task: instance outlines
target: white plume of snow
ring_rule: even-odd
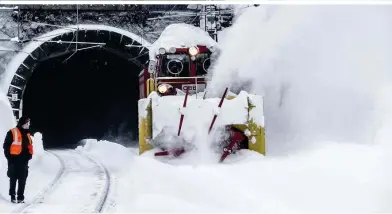
[[[250,92],[265,96],[265,107],[267,150],[267,156],[290,154],[291,159],[286,163],[296,168],[314,161],[313,172],[327,173],[325,177],[334,176],[340,177],[339,182],[332,184],[325,180],[318,185],[338,190],[340,195],[345,195],[339,203],[330,204],[338,210],[355,210],[360,202],[362,210],[391,212],[392,208],[388,201],[392,194],[392,171],[389,166],[392,149],[391,142],[392,117],[390,99],[391,95],[392,41],[392,6],[347,5],[321,6],[302,6],[298,5],[272,6],[263,6],[245,9],[236,19],[235,23],[227,32],[221,47],[221,55],[214,67],[208,91],[217,96],[229,85],[232,89],[246,89]],[[353,182],[352,178],[343,178],[344,170],[348,170],[361,184],[366,185],[359,194],[353,189],[347,189]],[[317,196],[328,195],[328,189],[317,189]],[[300,179],[307,179],[305,171]],[[292,180],[293,176],[287,176],[287,180]],[[316,206],[319,201],[309,203]],[[332,175],[332,169],[339,173]],[[369,196],[367,203],[364,194]],[[328,170],[323,167],[328,164]],[[319,182],[322,178],[313,180]]]
[[[316,141],[331,140],[365,143],[371,141],[375,133],[374,125],[377,121],[374,110],[375,98],[379,86],[383,85],[390,76],[392,50],[388,48],[392,43],[390,39],[392,19],[390,14],[392,7],[388,6],[346,6],[262,6],[249,9],[236,19],[234,26],[228,30],[228,35],[221,45],[222,53],[214,67],[211,81],[207,89],[219,96],[225,87],[240,88],[246,84],[250,92],[265,95],[266,123],[271,152],[290,151],[301,145],[306,146]]]

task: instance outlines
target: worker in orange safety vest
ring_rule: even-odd
[[[26,117],[21,117],[18,122],[18,125],[10,130],[8,132],[4,141],[3,147],[5,156],[8,162],[8,168],[7,175],[10,179],[9,194],[11,197],[11,202],[16,203],[24,203],[24,193],[27,179],[28,175],[28,164],[32,157],[33,153],[33,144],[32,139],[30,135],[30,119]],[[17,198],[15,198],[16,183],[18,182]]]

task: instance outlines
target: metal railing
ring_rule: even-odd
[[[204,79],[207,77],[201,76],[198,76],[194,77],[156,77],[156,80],[165,79],[170,79],[168,80],[173,79]]]

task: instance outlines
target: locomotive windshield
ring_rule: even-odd
[[[211,62],[210,61],[210,53],[201,53],[197,55],[196,60],[196,68],[197,76],[199,76],[206,75],[209,67],[210,67]]]
[[[162,61],[162,75],[167,76],[172,76],[185,77],[189,76],[190,66],[189,60],[190,62],[190,58],[188,55],[184,54],[168,54],[163,56]]]
[[[161,69],[160,76],[175,77],[189,77],[191,73],[190,68],[191,57],[187,54],[167,54],[162,56],[162,64]],[[211,63],[210,58],[211,53],[198,53],[195,60],[196,68],[196,75],[201,76],[206,75]]]

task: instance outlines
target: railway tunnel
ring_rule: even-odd
[[[7,67],[5,81],[9,83],[7,94],[16,117],[25,116],[31,117],[31,132],[42,132],[44,148],[75,148],[79,141],[88,138],[113,140],[128,146],[137,140],[138,129],[137,101],[139,97],[138,76],[148,58],[148,48],[150,44],[135,34],[116,28],[99,25],[79,25],[79,29],[73,28],[57,30],[41,36],[27,44],[22,52],[16,55]],[[78,44],[68,42],[75,42],[77,37]]]

